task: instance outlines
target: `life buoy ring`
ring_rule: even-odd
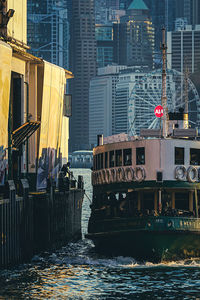
[[[145,179],[146,175],[145,169],[142,167],[136,167],[135,172],[135,173],[134,177],[137,182],[141,182]],[[139,172],[141,175],[142,176],[138,176]]]
[[[128,182],[130,182],[134,180],[134,169],[131,167],[127,167],[125,170],[125,180]]]
[[[125,173],[124,168],[121,167],[117,169],[117,181],[120,182],[124,181],[125,177]]]
[[[175,169],[175,178],[180,181],[186,181],[187,171],[185,167],[186,166],[177,166]]]
[[[116,182],[116,169],[111,169],[110,172],[110,182],[112,183]]]
[[[196,167],[192,166],[190,166],[187,171],[187,178],[189,182],[193,182],[193,183],[198,181],[198,169]]]

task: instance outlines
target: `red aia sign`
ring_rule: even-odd
[[[155,107],[154,112],[156,116],[156,117],[161,118],[163,115],[163,107],[160,105],[159,105]]]

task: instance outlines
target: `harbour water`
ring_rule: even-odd
[[[72,243],[52,253],[44,253],[34,257],[30,263],[21,265],[10,270],[4,270],[0,271],[0,299],[106,299],[200,299],[200,259],[194,259],[163,264],[153,264],[148,262],[141,264],[130,257],[106,257],[100,256],[96,253],[92,242],[84,239],[84,235],[87,231],[87,225],[90,212],[88,198],[92,199],[92,190],[90,178],[92,172],[87,169],[74,169],[74,176],[80,175],[84,175],[85,188],[87,195],[84,200],[82,221],[83,235],[83,240],[76,243]]]

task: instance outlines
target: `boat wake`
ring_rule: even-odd
[[[45,253],[39,256],[34,256],[31,263],[37,264],[44,263],[48,263],[56,265],[77,266],[98,266],[110,268],[138,269],[147,268],[178,268],[182,267],[185,268],[189,268],[200,267],[200,258],[194,258],[176,261],[164,262],[159,263],[145,262],[140,262],[131,257],[126,257],[122,256],[112,257],[100,255],[96,252],[93,243],[89,240],[85,239],[75,243],[71,243],[68,245],[53,253]]]
[[[195,259],[169,262],[156,264],[149,262],[140,263],[131,257],[108,257],[97,254],[91,241],[87,240],[83,240],[76,243],[72,243],[52,253],[47,252],[40,255],[35,255],[30,264],[25,264],[11,270],[4,270],[0,271],[0,299],[10,299],[11,294],[16,299],[75,299],[86,300],[97,299],[101,300],[106,299],[167,299],[196,299],[200,292],[199,282],[200,274],[200,259]]]

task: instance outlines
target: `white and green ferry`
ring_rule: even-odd
[[[93,196],[87,237],[93,241],[97,249],[105,253],[125,255],[131,255],[137,259],[155,261],[179,259],[194,257],[200,257],[200,214],[199,209],[200,203],[200,138],[196,129],[188,128],[187,104],[184,110],[167,114],[166,91],[163,87],[162,104],[164,111],[161,128],[156,130],[152,129],[142,130],[140,136],[130,137],[123,135],[108,138],[93,150],[93,169],[92,174]],[[164,41],[162,45],[163,55],[163,81],[164,87],[166,82],[165,61],[166,47]]]

